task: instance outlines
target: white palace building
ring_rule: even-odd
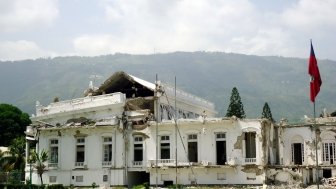
[[[165,84],[159,82],[151,83],[123,72],[117,72],[110,77],[98,88],[90,87],[86,92],[86,97],[52,103],[46,106],[36,103],[36,115],[31,118],[33,123],[26,130],[27,145],[26,154],[28,160],[31,143],[36,143],[36,149],[39,153],[43,150],[48,151],[49,159],[46,163],[46,171],[43,175],[44,184],[58,184],[78,186],[90,186],[94,183],[105,186],[131,186],[147,182],[153,186],[159,186],[175,184],[186,185],[255,185],[285,183],[297,183],[308,184],[316,182],[315,129],[314,125],[308,120],[306,125],[291,125],[283,121],[277,126],[267,120],[259,119],[215,118],[216,114],[214,104]],[[317,138],[318,144],[319,178],[336,176],[336,157],[335,148],[336,136],[335,121],[330,118],[321,118],[318,122]],[[33,184],[41,184],[36,171],[27,164],[26,173],[26,179],[31,177]]]

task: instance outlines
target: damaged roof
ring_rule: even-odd
[[[104,94],[119,92],[125,93],[127,97],[131,97],[133,94],[133,97],[139,97],[154,96],[155,84],[146,81],[136,77],[128,74],[122,71],[114,73],[111,77],[110,77],[96,90],[95,90],[93,94],[94,96]]]
[[[155,84],[136,77],[121,71],[115,73],[104,82],[97,90],[93,91],[92,95],[95,96],[113,93],[120,92],[126,95],[126,98],[149,97],[153,97],[155,92]],[[168,96],[173,97],[176,92],[177,97],[183,101],[200,106],[208,112],[216,113],[214,109],[215,109],[214,104],[206,100],[188,93],[170,86],[167,84],[160,84],[160,86],[164,88],[164,93]]]

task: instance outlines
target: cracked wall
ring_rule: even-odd
[[[239,136],[237,136],[237,139],[235,143],[234,144],[234,149],[242,149],[242,142],[244,138],[244,134],[246,133],[243,133]]]
[[[241,171],[247,173],[255,173],[258,177],[258,175],[262,175],[264,173],[264,169],[263,168],[256,165],[246,165],[242,167]]]

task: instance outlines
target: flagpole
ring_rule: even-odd
[[[178,171],[177,164],[178,166],[177,161],[177,118],[178,120],[177,113],[176,98],[176,75],[175,77],[175,184],[176,188],[175,186],[176,189],[178,188],[177,177],[178,177],[177,174],[178,172],[177,169]]]
[[[158,188],[158,129],[159,115],[160,117],[159,113],[160,109],[159,106],[160,108],[159,99],[159,93],[158,95],[159,90],[158,79],[158,74],[156,74],[155,92],[156,104],[156,146],[155,144],[156,148],[156,153],[155,164],[156,180],[156,188]]]
[[[320,88],[322,84],[322,82],[319,71],[316,58],[313,47],[312,43],[312,39],[310,39],[311,53],[310,51],[309,63],[308,72],[311,77],[310,86],[310,99],[313,103],[314,109],[313,108],[314,118],[314,123],[313,123],[315,130],[315,146],[316,166],[316,177],[317,189],[319,189],[319,176],[318,157],[318,139],[317,132],[318,128],[316,121],[316,111],[315,100],[320,90]]]
[[[318,161],[318,143],[317,138],[318,140],[317,133],[317,129],[316,118],[315,103],[315,99],[313,103],[314,107],[314,119],[315,135],[315,146],[316,162],[316,177],[317,189],[319,189],[319,176]]]

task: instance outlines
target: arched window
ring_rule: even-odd
[[[335,138],[336,135],[333,132],[329,131],[325,131],[321,133],[322,145],[322,156],[323,164],[327,165],[331,165],[336,164],[336,157]]]

